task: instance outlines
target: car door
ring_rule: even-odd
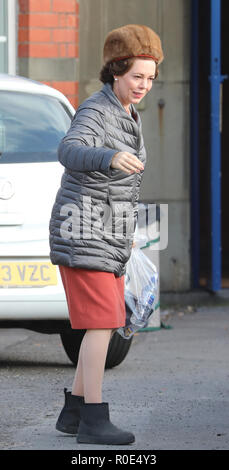
[[[23,285],[23,282],[28,281],[26,259],[31,258],[47,257],[49,253],[48,236],[48,224],[56,192],[63,172],[63,168],[58,161],[57,154],[57,148],[60,141],[70,126],[72,116],[69,110],[55,97],[41,94],[2,90],[0,94],[0,262],[0,282],[2,286]],[[40,283],[42,275],[46,277],[44,266],[38,275]],[[16,258],[21,260],[17,267],[14,262]],[[30,268],[30,281],[32,278],[32,268]],[[34,282],[37,278],[37,273],[33,276]]]

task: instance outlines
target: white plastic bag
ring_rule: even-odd
[[[126,325],[124,327],[120,327],[117,331],[122,337],[128,339],[137,331],[147,325],[149,318],[154,311],[156,298],[158,293],[158,273],[156,267],[137,245],[132,250],[131,255],[126,267],[125,282],[126,321]]]

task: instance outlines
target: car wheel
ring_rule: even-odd
[[[106,369],[111,368],[120,364],[125,358],[130,348],[133,338],[132,336],[129,340],[123,338],[118,334],[120,333],[115,332],[112,337],[109,344],[107,356],[105,366]]]
[[[78,361],[79,352],[82,340],[86,330],[82,330],[76,329],[78,330],[71,330],[70,328],[66,330],[63,330],[60,334],[62,344],[66,353],[68,357],[73,363],[73,364],[77,365]]]
[[[107,369],[111,368],[120,364],[125,358],[128,352],[132,342],[133,337],[128,340],[124,339],[116,332],[112,335],[112,337],[109,344],[105,367]],[[68,357],[72,362],[73,364],[77,365],[78,361],[79,352],[81,343],[86,330],[65,330],[60,333],[61,340],[65,351]]]

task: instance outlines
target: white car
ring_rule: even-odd
[[[50,333],[60,333],[64,348],[72,362],[77,363],[78,351],[84,330],[71,330],[69,320],[66,300],[58,267],[51,264],[49,257],[49,223],[52,207],[64,168],[58,161],[57,150],[60,141],[69,128],[75,111],[66,97],[54,88],[23,77],[0,74],[0,327],[13,327],[28,328],[35,331]],[[115,332],[110,343],[107,359],[106,367],[111,367],[120,363],[128,352],[132,340],[124,340]]]

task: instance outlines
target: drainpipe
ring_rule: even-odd
[[[191,126],[190,133],[190,150],[191,156],[190,160],[191,166],[190,170],[191,180],[190,191],[191,189],[191,254],[192,276],[192,287],[195,288],[199,287],[199,270],[200,248],[199,242],[200,240],[200,226],[199,203],[200,198],[199,191],[199,99],[198,95],[199,91],[198,74],[199,76],[198,61],[198,51],[199,47],[198,28],[199,15],[198,12],[198,0],[192,0],[191,5],[191,65],[190,69],[191,73],[190,82],[190,108],[191,112],[190,121]]]

